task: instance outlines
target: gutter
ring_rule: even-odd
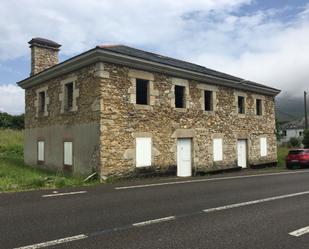
[[[271,96],[275,96],[280,93],[280,90],[243,80],[244,81],[239,81],[222,78],[197,72],[176,67],[164,64],[122,54],[102,49],[102,48],[97,47],[65,61],[43,71],[37,74],[27,78],[17,83],[21,87],[25,89],[34,86],[61,75],[66,74],[88,65],[98,62],[107,62],[130,67],[131,68],[161,73],[176,77],[212,84],[220,86],[224,86],[236,89],[244,90]]]

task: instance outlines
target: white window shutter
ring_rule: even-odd
[[[260,155],[263,156],[267,156],[267,139],[265,138],[260,138]]]
[[[64,142],[64,164],[67,165],[73,165],[73,147],[72,142]]]
[[[223,159],[223,151],[222,138],[216,138],[218,139],[213,139],[213,157],[214,161],[222,161]]]
[[[151,158],[152,142],[151,138],[136,138],[136,167],[142,167],[151,166]]]
[[[43,161],[45,160],[44,155],[45,145],[44,141],[38,141],[38,161]]]

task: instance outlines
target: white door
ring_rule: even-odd
[[[191,161],[192,156],[191,155],[191,139],[178,139],[177,142],[177,176],[182,177],[187,177],[191,176],[192,172]]]
[[[247,166],[247,141],[245,140],[238,140],[237,142],[237,146],[238,162],[238,166],[243,167],[241,168],[246,168]]]
[[[146,137],[144,138],[136,138],[136,167],[144,167],[151,166],[151,158],[152,142],[151,138]]]

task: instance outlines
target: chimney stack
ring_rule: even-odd
[[[33,38],[28,43],[30,44],[31,52],[31,71],[30,76],[34,75],[44,70],[57,64],[58,64],[58,55],[59,49],[61,45],[53,41],[47,39],[41,38]]]

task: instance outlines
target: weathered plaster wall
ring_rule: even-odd
[[[61,170],[63,166],[63,145],[64,139],[73,141],[73,152],[74,156],[73,173],[88,174],[95,168],[99,168],[99,131],[100,109],[100,98],[99,81],[96,75],[97,70],[96,65],[92,65],[76,71],[76,72],[59,77],[48,81],[38,86],[27,89],[25,95],[26,104],[25,123],[25,162],[33,165],[37,165],[37,141],[39,138],[45,141],[46,158],[45,167]],[[63,105],[63,84],[74,80],[74,100],[72,110],[68,111],[64,110]],[[38,115],[37,109],[38,97],[37,93],[39,89],[44,89],[48,98],[48,103],[46,112],[42,115]]]

